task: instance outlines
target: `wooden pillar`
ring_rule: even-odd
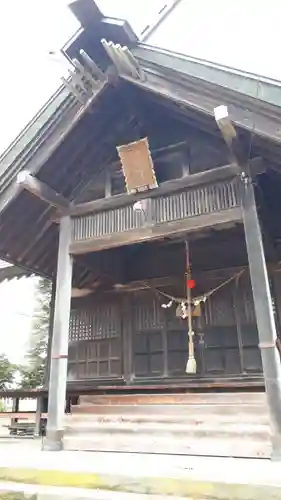
[[[72,267],[72,258],[69,251],[71,240],[71,218],[65,215],[61,220],[60,228],[57,273],[53,333],[51,355],[51,364],[49,386],[47,433],[43,445],[43,449],[47,451],[58,451],[63,449],[63,439],[64,419],[66,392],[68,353],[68,345],[69,323],[71,300]]]
[[[255,199],[254,189],[252,181],[249,177],[242,175],[242,193],[241,197],[245,235],[249,264],[250,274],[254,301],[261,353],[266,393],[271,422],[272,434],[272,445],[273,449],[272,458],[281,459],[281,366],[280,359],[276,345],[277,335],[271,294],[264,252],[262,237],[257,210]]]

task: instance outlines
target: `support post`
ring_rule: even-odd
[[[272,453],[272,458],[281,460],[281,365],[277,345],[277,334],[272,300],[264,251],[262,236],[256,204],[254,189],[251,176],[251,164],[242,143],[238,136],[229,116],[227,106],[220,106],[214,109],[214,113],[217,124],[229,149],[232,161],[240,168],[241,188],[241,204],[249,266],[257,324],[258,331],[266,393],[271,425]]]
[[[68,340],[71,299],[72,267],[72,258],[69,252],[71,239],[71,221],[70,217],[66,216],[61,218],[60,227],[56,288],[56,292],[51,356],[51,365],[49,387],[47,433],[43,445],[43,449],[47,451],[60,451],[63,447],[63,434],[66,392],[68,353]]]
[[[242,177],[242,193],[241,197],[245,235],[249,264],[250,274],[254,301],[261,353],[264,378],[272,431],[272,458],[281,459],[281,365],[276,343],[277,339],[277,335],[272,300],[261,232],[255,199],[254,188],[251,180],[247,177]]]

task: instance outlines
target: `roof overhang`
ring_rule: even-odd
[[[205,62],[200,64],[187,58],[139,44],[132,52],[146,78],[135,78],[125,72],[119,74],[120,78],[145,91],[169,102],[181,110],[188,109],[213,118],[213,109],[223,103],[229,107],[231,120],[240,128],[277,144],[281,143],[280,123],[281,119],[281,85],[271,81],[257,81],[255,76],[244,75],[236,71],[233,73],[227,72],[227,68],[218,67]],[[17,174],[24,169],[32,174],[36,174],[65,139],[82,117],[94,104],[104,90],[112,84],[107,78],[86,105],[81,105],[65,88],[61,88],[0,159],[0,213],[18,195],[21,189],[15,182]],[[254,89],[262,83],[264,86],[263,99],[255,98]]]
[[[264,82],[270,102],[265,100],[265,93],[262,100],[253,94],[253,88],[257,83],[256,78],[236,72],[232,73],[224,68],[204,63],[200,66],[198,61],[194,62],[187,58],[140,44],[131,51],[138,68],[136,77],[122,69],[114,82],[109,77],[103,82],[92,97],[86,104],[81,104],[66,88],[61,88],[8,150],[0,159],[0,210],[4,211],[20,193],[22,188],[16,181],[18,173],[25,170],[34,175],[44,172],[44,179],[48,181],[48,168],[52,167],[49,159],[53,159],[60,147],[76,129],[87,114],[103,104],[116,88],[124,82],[131,86],[139,89],[149,97],[179,113],[196,115],[204,126],[211,124],[212,130],[219,135],[214,118],[214,108],[222,104],[227,105],[233,122],[238,128],[267,142],[270,149],[280,148],[281,136],[279,129],[281,118],[281,108],[278,103],[278,93],[280,86],[270,81]],[[46,211],[40,214],[41,228],[36,237],[37,242],[50,227],[50,215]],[[244,91],[239,91],[238,86],[244,82]],[[21,196],[23,206],[25,201]],[[73,196],[70,192],[69,199]],[[8,259],[8,255],[2,257]]]

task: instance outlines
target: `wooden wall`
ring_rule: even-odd
[[[188,351],[187,322],[175,316],[175,306],[165,310],[160,306],[168,300],[149,290],[126,294],[105,294],[98,297],[93,296],[77,301],[72,311],[70,324],[69,381],[110,380],[124,380],[128,383],[137,380],[167,378],[172,379],[184,377]],[[259,374],[262,370],[252,293],[248,272],[246,271],[208,298],[202,308],[200,317],[194,319],[196,338],[196,354],[198,366],[198,376],[215,377],[249,375]],[[206,293],[224,281],[208,271],[208,281],[199,283],[200,291]],[[277,316],[281,308],[281,292],[278,273],[274,273],[272,277],[274,288]],[[178,290],[174,289],[174,295],[181,296],[181,282]]]

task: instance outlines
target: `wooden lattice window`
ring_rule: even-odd
[[[119,335],[120,331],[119,321],[119,316],[117,306],[110,304],[103,304],[101,305],[95,305],[95,309],[76,309],[71,311],[69,331],[69,341],[72,342],[84,340],[92,340],[113,338]]]
[[[136,332],[143,332],[159,330],[163,328],[165,320],[164,316],[164,312],[159,302],[158,298],[147,292],[141,293],[136,295],[133,307],[133,312],[134,328]]]

